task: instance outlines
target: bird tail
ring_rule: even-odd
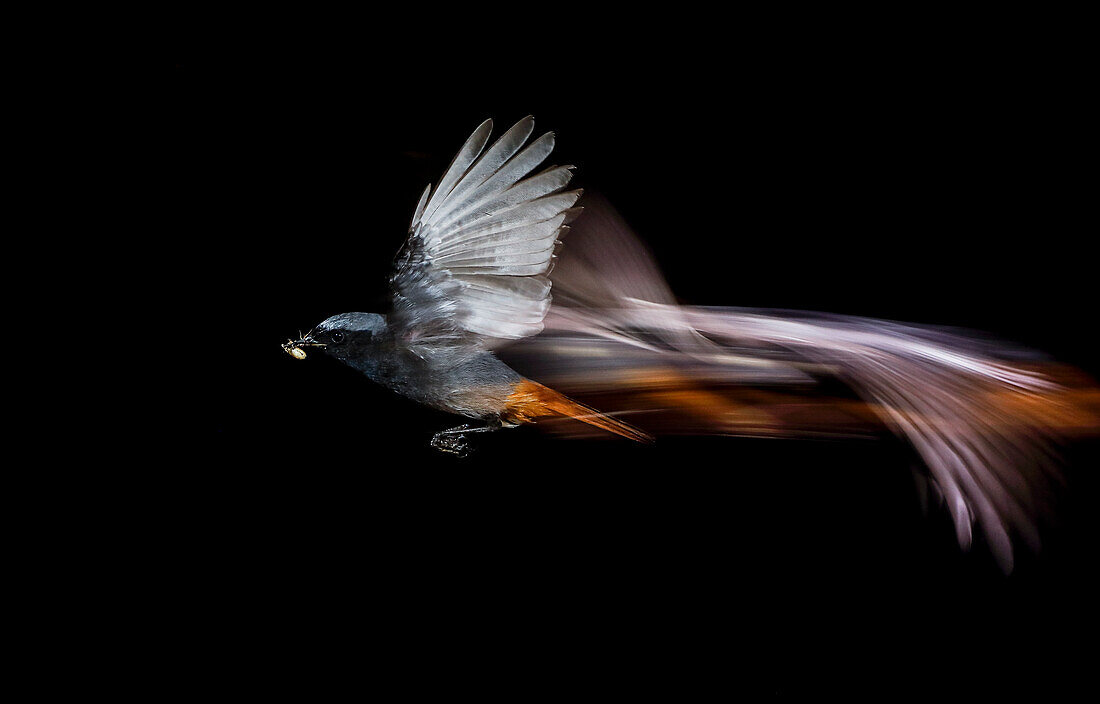
[[[524,379],[516,385],[515,390],[508,398],[509,404],[507,411],[509,419],[518,422],[530,422],[538,417],[559,416],[566,416],[632,440],[645,443],[652,443],[654,438],[644,431],[575,401],[554,390],[528,379]]]

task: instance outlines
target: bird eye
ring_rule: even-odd
[[[344,338],[344,334],[341,332],[333,332],[331,335],[332,342],[338,344],[343,342]]]

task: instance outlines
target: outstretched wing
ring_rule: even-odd
[[[554,146],[554,133],[545,133],[523,148],[534,127],[533,117],[525,117],[502,135],[490,148],[484,149],[493,126],[490,119],[481,124],[464,144],[434,190],[429,186],[420,199],[410,226],[409,237],[398,255],[391,281],[394,302],[391,324],[416,353],[427,359],[444,351],[485,349],[502,340],[512,340],[540,333],[551,300],[548,274],[553,265],[555,249],[581,191],[562,191],[570,179],[572,166],[552,166],[532,176],[527,176],[548,157]]]

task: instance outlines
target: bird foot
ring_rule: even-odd
[[[432,438],[431,445],[438,450],[461,457],[467,456],[470,451],[470,447],[466,440],[466,434],[473,433],[493,432],[502,427],[499,421],[495,421],[483,426],[472,424],[463,425],[436,433]]]
[[[466,440],[464,435],[450,433],[443,431],[434,435],[431,442],[432,447],[443,452],[451,454],[460,457],[466,457],[469,453],[470,447]]]

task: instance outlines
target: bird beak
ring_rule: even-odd
[[[325,348],[327,345],[315,341],[311,333],[303,336],[301,334],[298,340],[289,340],[281,345],[282,349],[296,359],[302,360],[306,358],[306,352],[301,348],[308,347],[314,347]]]

